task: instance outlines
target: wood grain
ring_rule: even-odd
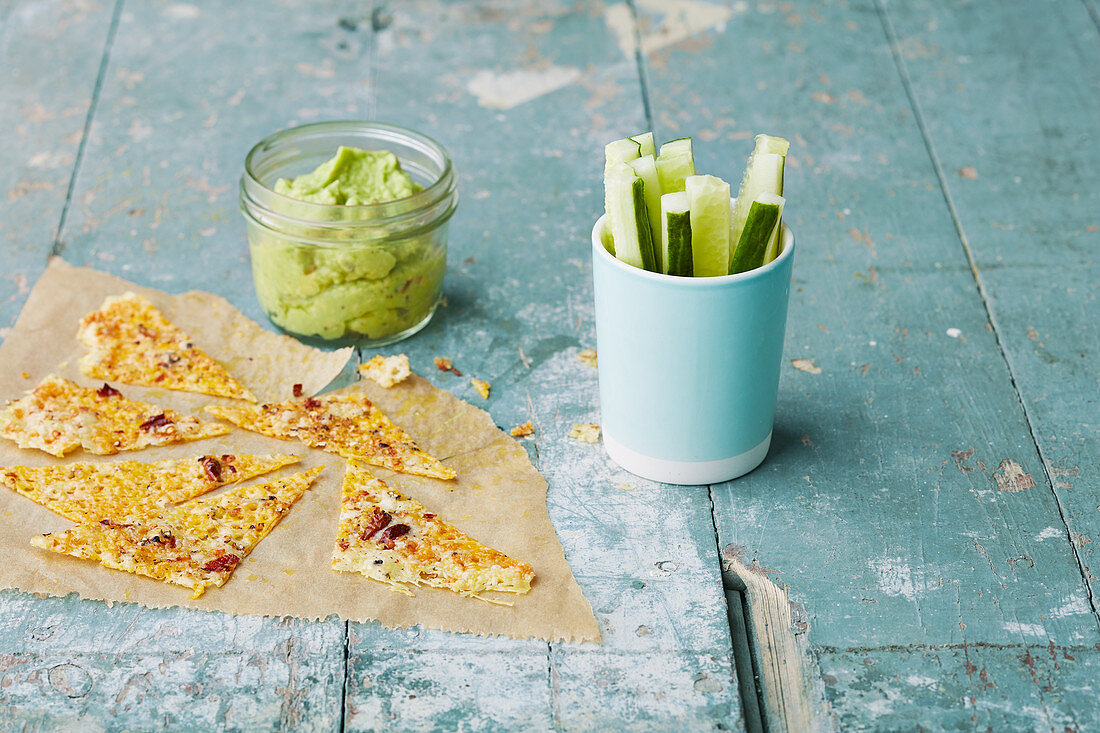
[[[1000,91],[1007,73],[992,44],[1000,42],[1005,56],[1016,55],[1043,8],[1003,10],[972,5],[882,9],[908,19],[907,31],[891,38],[877,3],[860,2],[730,6],[722,27],[652,50],[646,57],[654,118],[661,139],[694,133],[703,171],[739,170],[753,132],[781,133],[793,139],[787,174],[788,220],[800,242],[788,329],[786,357],[811,359],[820,375],[784,367],[773,448],[764,466],[743,479],[713,489],[720,541],[738,547],[744,559],[771,569],[810,614],[810,642],[826,646],[913,644],[1094,644],[1097,626],[1057,498],[1051,491],[1030,420],[1003,352],[996,298],[990,299],[991,322],[950,204],[954,189],[976,183],[965,169],[987,145],[980,136],[991,130],[1017,136],[1016,160],[1044,149],[1024,131],[1047,113]],[[1081,126],[1088,118],[1080,71],[1097,48],[1094,30],[1082,25],[1062,51],[1014,78],[1008,89],[1040,99],[1068,97],[1068,117]],[[1091,349],[1095,320],[1082,317],[1093,302],[1070,275],[1051,318],[1070,318],[1064,336]],[[848,726],[892,726],[865,698],[835,696],[832,702]],[[1000,210],[1054,212],[1038,203],[1069,197],[1049,177],[1027,188],[1028,199],[1005,199]],[[971,713],[935,682],[928,697],[942,727],[965,723]],[[1046,300],[1047,285],[1019,274],[1002,294],[1021,319],[1029,293]],[[1092,713],[1093,701],[1069,695],[1047,701],[1065,716]],[[1035,479],[1036,489],[1001,491],[1005,466]],[[1036,432],[1075,436],[1081,412],[1054,408],[1067,421]],[[1001,196],[1013,186],[1008,156],[986,184]],[[894,58],[920,65],[926,77],[909,90]],[[657,38],[674,22],[655,8],[641,22]],[[923,83],[941,122],[923,128],[914,110],[924,110]],[[929,153],[941,134],[956,157],[949,168]],[[1042,717],[1008,695],[1013,715],[1041,726]],[[886,699],[905,699],[904,673],[896,691],[887,675],[878,693]],[[1063,388],[1091,400],[1093,374]],[[915,653],[912,672],[938,679],[957,672],[947,667],[931,675]],[[973,74],[987,81],[981,88],[948,92]],[[1083,213],[1058,228],[1084,234]],[[976,686],[973,705],[1003,694]],[[988,202],[973,199],[970,216],[989,216]],[[1065,262],[1082,274],[1093,260],[1086,255]],[[1036,373],[1033,399],[1048,392],[1047,380]],[[1045,30],[1057,35],[1063,26],[1044,15]],[[963,97],[987,116],[968,117]],[[1069,185],[1086,197],[1088,178]],[[1044,263],[1061,257],[1049,250],[1037,258]],[[896,656],[896,669],[905,670],[905,655]],[[1058,14],[1084,16],[1078,7]]]

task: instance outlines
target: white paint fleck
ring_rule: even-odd
[[[307,62],[303,62],[296,64],[295,68],[301,75],[322,79],[330,79],[336,77],[336,70],[332,59],[324,59],[321,64],[315,65]]]
[[[1065,530],[1055,527],[1046,527],[1034,538],[1038,541],[1042,541],[1048,539],[1061,537],[1065,537]]]
[[[192,19],[200,17],[201,11],[197,6],[189,4],[177,3],[169,6],[163,11],[163,15],[169,18],[176,19]]]
[[[467,84],[468,91],[477,97],[479,105],[486,108],[505,110],[513,108],[574,83],[581,78],[581,71],[574,67],[564,67],[552,66],[545,69],[520,69],[499,73],[488,70],[478,71]]]
[[[959,338],[962,333],[960,329],[952,327],[947,329],[946,332],[947,335],[952,338]]]
[[[793,359],[791,362],[795,369],[816,375],[822,373],[822,369],[816,365],[812,359]]]
[[[53,169],[64,166],[70,165],[73,161],[73,157],[67,153],[63,152],[55,152],[43,151],[35,154],[28,160],[27,164],[29,168],[48,169]]]
[[[1025,636],[1042,637],[1046,637],[1046,632],[1042,625],[1017,622],[1010,621],[1006,621],[1003,626],[1006,631],[1018,633]]]
[[[883,558],[870,561],[869,565],[878,577],[879,589],[886,595],[905,598],[914,602],[918,596],[916,584],[913,578],[912,570],[908,563],[900,558]]]
[[[152,128],[145,121],[138,119],[134,119],[128,129],[128,133],[132,141],[139,142],[149,138],[152,134]]]
[[[1086,615],[1091,614],[1092,610],[1089,603],[1085,597],[1081,596],[1073,596],[1067,602],[1060,606],[1051,610],[1050,615],[1053,618],[1060,618],[1072,615]]]
[[[640,9],[660,18],[659,22],[651,25],[652,31],[641,36],[641,53],[646,54],[680,42],[709,29],[724,30],[725,23],[735,10],[694,0],[639,0],[637,4]],[[634,17],[627,3],[618,3],[607,8],[605,15],[605,22],[611,30],[624,56],[632,59],[637,49],[634,33]]]
[[[935,687],[937,683],[936,679],[920,675],[909,675],[906,679],[906,683],[913,686],[928,687]]]

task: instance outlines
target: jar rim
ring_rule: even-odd
[[[410,204],[418,200],[423,201],[425,207],[448,193],[453,184],[453,165],[448,152],[444,146],[429,136],[409,128],[382,122],[349,120],[335,120],[310,123],[282,129],[265,137],[253,146],[245,157],[244,178],[258,186],[277,201],[284,201],[300,211],[314,210],[324,212],[336,209],[365,212],[378,211],[398,203]],[[380,132],[404,144],[419,144],[439,156],[442,161],[442,170],[433,182],[414,194],[390,201],[362,204],[330,204],[304,201],[278,192],[259,179],[254,170],[257,157],[278,143],[302,137],[315,136],[350,131]]]
[[[380,122],[344,120],[310,123],[281,130],[265,137],[251,149],[245,159],[245,169],[240,179],[239,194],[240,208],[246,219],[276,234],[287,236],[287,230],[306,229],[289,235],[303,244],[325,244],[330,233],[353,232],[357,239],[376,240],[410,236],[433,228],[448,220],[455,211],[457,196],[454,168],[447,150],[437,141],[415,130]],[[277,192],[259,178],[301,160],[315,158],[317,149],[335,149],[339,137],[345,143],[357,134],[366,137],[380,149],[388,147],[401,160],[434,179],[419,192],[397,199],[368,204],[329,204],[304,201]]]

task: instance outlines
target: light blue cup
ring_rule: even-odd
[[[763,461],[770,445],[777,396],[795,244],[793,234],[784,226],[782,254],[768,265],[745,273],[718,277],[685,278],[653,273],[627,265],[610,254],[603,243],[604,218],[600,217],[591,233],[601,416],[604,446],[611,459],[627,470],[646,479],[675,484],[707,484],[729,480],[749,472]]]

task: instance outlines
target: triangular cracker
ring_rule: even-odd
[[[226,427],[212,423],[202,423],[197,418],[147,403],[127,399],[107,384],[98,389],[85,388],[56,375],[48,375],[35,389],[19,399],[11,402],[0,413],[0,436],[15,441],[20,448],[36,448],[59,458],[81,446],[89,452],[100,455],[112,455],[125,450],[139,450],[149,447],[203,439],[227,433]]]
[[[195,346],[189,336],[173,324],[146,298],[130,291],[120,296],[108,297],[97,311],[90,312],[81,320],[78,338],[90,349],[80,361],[81,372],[92,377],[121,382],[247,400],[256,403],[256,398],[230,375],[224,367]]]
[[[39,467],[0,467],[0,483],[30,499],[71,520],[85,523],[134,515],[156,515],[171,505],[186,501],[220,487],[241,482],[299,461],[296,455],[206,455],[187,459],[168,459],[151,463],[128,461],[105,463],[80,463]]]
[[[428,585],[451,590],[463,595],[481,598],[480,594],[487,591],[527,594],[534,575],[532,567],[484,545],[427,511],[424,506],[388,486],[365,469],[349,463],[344,478],[341,508],[333,564],[335,570],[361,573],[369,578],[388,584],[392,589],[411,596],[408,586]]]
[[[443,479],[454,479],[455,472],[419,448],[409,435],[398,427],[361,392],[349,392],[256,406],[207,406],[206,411],[246,429],[281,439],[299,438],[306,445],[396,471]]]
[[[167,510],[154,517],[131,517],[81,524],[65,532],[36,536],[30,541],[35,546],[80,558],[96,560],[106,567],[138,574],[191,589],[193,599],[201,596],[207,587],[223,585],[238,565],[265,536],[270,533],[322,470],[322,466],[289,477],[261,484],[239,487],[211,497],[204,497]]]

